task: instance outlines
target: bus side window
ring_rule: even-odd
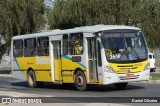
[[[22,57],[23,55],[23,40],[15,40],[13,43],[13,56],[16,57]]]
[[[24,56],[28,57],[32,56],[36,56],[36,39],[34,38],[30,39],[28,39],[24,40],[24,48],[25,46],[24,51]]]
[[[75,34],[71,34],[69,37],[69,46],[70,54],[73,55],[78,55],[83,54],[83,34],[81,33],[77,33]]]
[[[49,54],[49,38],[47,37],[40,37],[42,38],[38,38],[37,41],[37,55],[40,56],[48,56]]]
[[[68,36],[69,35],[65,34],[63,36],[63,53],[64,55],[68,55]]]

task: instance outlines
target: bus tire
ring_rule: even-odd
[[[33,88],[37,87],[36,78],[36,77],[33,71],[29,71],[27,75],[28,86],[31,88]]]
[[[117,89],[125,89],[127,87],[128,83],[126,82],[124,83],[116,83],[115,86]]]
[[[87,83],[86,78],[82,71],[77,71],[75,77],[75,83],[76,89],[80,91],[84,91],[87,90]]]

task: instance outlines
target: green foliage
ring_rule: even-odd
[[[158,74],[153,75],[155,74],[151,75],[153,81],[154,80],[160,80],[160,75]]]
[[[154,48],[160,45],[160,36],[159,38],[160,32],[160,5],[159,0],[55,0],[54,7],[54,9],[50,11],[48,15],[49,19],[49,24],[51,29],[64,29],[76,27],[81,26],[91,25],[100,24],[107,24],[130,25],[140,27],[144,33],[146,37],[148,44],[150,48]]]
[[[18,35],[27,33],[31,33],[35,32],[41,28],[44,24],[44,22],[45,22],[43,17],[44,11],[44,7],[43,0],[1,0],[0,3],[0,32],[5,34],[6,35],[14,36],[18,34]]]
[[[130,25],[140,27],[144,33],[150,48],[154,48],[160,45],[160,36],[159,38],[160,32],[160,5],[159,0],[55,0],[53,9],[49,8],[45,9],[44,0],[0,0],[0,33],[6,41],[8,43],[0,46],[1,51],[5,49],[9,44],[12,36],[36,32],[40,30],[44,27],[46,22],[44,16],[46,11],[50,28],[51,29],[66,29],[81,26],[93,25],[98,24],[126,25]]]
[[[30,33],[36,32],[40,30],[44,25],[45,24],[45,20],[43,15],[45,11],[44,0],[0,0],[0,33],[6,41],[7,42],[6,44],[1,46],[0,57],[6,50],[6,48],[10,46],[11,37],[13,36]]]

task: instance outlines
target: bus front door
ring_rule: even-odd
[[[96,54],[97,50],[97,43],[96,45],[97,41],[96,38],[87,38],[87,42],[88,54],[88,62],[89,76],[89,82],[92,82],[90,83],[94,82],[93,83],[98,82],[98,75],[96,74],[98,74],[97,70],[98,72],[97,63],[97,52]]]
[[[56,81],[60,81],[61,79],[61,41],[59,40],[60,41],[55,40],[57,41],[52,41],[53,49],[53,62],[54,66],[53,64],[54,68],[53,66],[54,72],[54,80]]]

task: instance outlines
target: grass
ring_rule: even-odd
[[[152,78],[150,79],[155,80],[160,80],[160,75],[159,74],[157,75],[151,75]]]

